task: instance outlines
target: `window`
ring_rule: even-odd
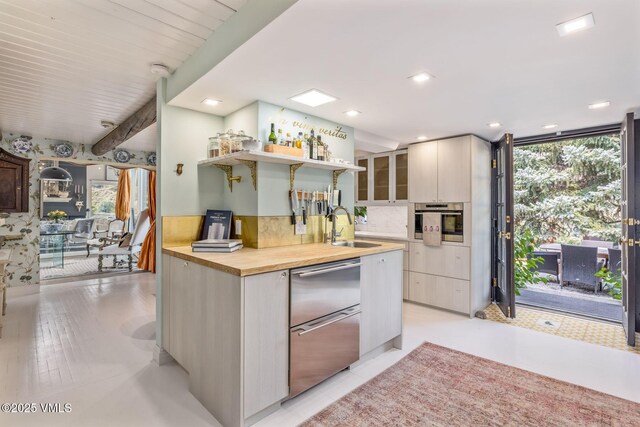
[[[115,218],[115,205],[117,190],[117,182],[109,181],[91,181],[91,212],[94,217],[103,218]]]

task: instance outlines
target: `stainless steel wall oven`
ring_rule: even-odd
[[[415,218],[414,223],[415,228],[414,233],[414,238],[424,240],[426,244],[438,244],[437,240],[449,242],[464,242],[464,203],[416,203],[414,206],[414,214]]]

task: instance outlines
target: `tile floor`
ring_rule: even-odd
[[[155,316],[154,277],[148,273],[129,276],[118,276],[43,287],[40,295],[29,295],[10,300],[0,347],[0,402],[71,403],[72,412],[57,414],[0,414],[0,425],[25,426],[202,426],[220,425],[188,392],[187,373],[176,364],[157,367],[150,363],[155,338],[154,320]],[[640,403],[640,357],[636,354],[491,321],[476,319],[405,303],[404,349],[390,351],[349,371],[345,371],[297,398],[285,403],[282,409],[260,422],[258,426],[293,426],[393,364],[425,340],[635,401]]]

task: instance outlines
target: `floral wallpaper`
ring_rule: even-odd
[[[37,163],[42,159],[60,159],[60,161],[69,161],[78,160],[109,164],[114,166],[125,165],[143,166],[150,169],[155,169],[156,153],[131,150],[116,149],[102,156],[96,156],[90,151],[90,146],[52,139],[26,136],[15,133],[0,133],[0,147],[9,152],[20,157],[33,159],[30,163],[29,186],[30,190],[29,213],[10,213],[4,225],[0,225],[0,236],[15,235],[21,235],[20,240],[11,240],[5,241],[4,248],[12,248],[11,262],[7,265],[4,282],[9,286],[19,286],[39,283],[39,256],[40,206],[40,172]]]

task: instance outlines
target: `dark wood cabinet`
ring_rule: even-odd
[[[0,148],[0,212],[7,212],[12,213],[29,211],[29,167],[30,159],[22,158],[14,155]]]

